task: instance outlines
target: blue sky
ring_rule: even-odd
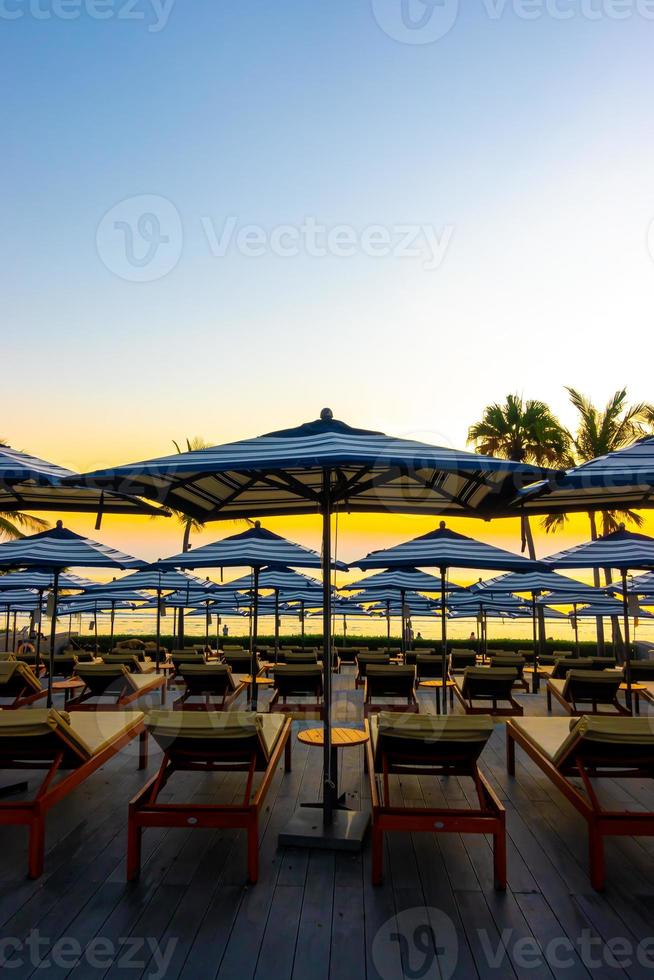
[[[558,2],[576,14],[565,22],[547,14],[528,22],[509,3],[499,20],[488,15],[492,0],[467,2],[448,34],[431,44],[402,44],[379,27],[380,10],[394,24],[401,0],[361,3],[176,1],[162,30],[150,2],[139,0],[133,10],[144,19],[124,20],[125,0],[108,0],[109,20],[38,18],[30,10],[53,10],[48,0],[4,0],[0,28],[3,87],[3,235],[0,242],[4,329],[3,433],[12,443],[79,469],[166,452],[172,439],[197,434],[218,442],[313,418],[325,402],[351,422],[459,446],[485,404],[515,390],[546,399],[572,423],[562,386],[572,383],[602,402],[623,383],[635,398],[652,399],[650,357],[632,356],[648,348],[654,307],[654,263],[646,242],[654,211],[654,138],[651,107],[654,24],[626,2],[628,18],[589,20],[574,0]],[[230,216],[238,228],[254,224],[267,235],[283,226],[299,229],[309,216],[325,226],[345,225],[358,239],[374,225],[396,239],[400,226],[428,227],[447,246],[437,268],[425,269],[425,257],[370,256],[357,245],[352,257],[265,254],[212,256],[206,227],[219,233]],[[97,239],[104,216],[120,203],[146,196],[168,201],[181,225],[178,260],[167,274],[148,282],[129,281],[107,268],[106,241]],[[421,0],[411,0],[416,17],[425,11]]]

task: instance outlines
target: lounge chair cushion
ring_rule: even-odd
[[[149,712],[146,723],[149,731],[165,751],[172,743],[180,741],[205,742],[208,749],[211,744],[217,745],[218,752],[221,741],[247,740],[256,737],[269,758],[286,720],[284,716],[277,713],[263,714],[239,711],[213,712],[176,711],[157,709]]]
[[[46,738],[58,732],[70,742],[83,759],[89,759],[102,751],[109,745],[144,719],[144,714],[139,711],[123,711],[96,713],[78,712],[71,714],[53,709],[39,709],[29,708],[8,712],[0,712],[0,748],[6,738],[11,740],[11,749],[16,752],[16,757],[20,758],[20,744],[23,739]]]
[[[423,740],[428,742],[437,740],[468,741],[487,741],[494,729],[493,717],[486,715],[468,716],[464,715],[449,716],[401,713],[381,711],[371,723],[380,735],[400,739]]]
[[[31,687],[35,692],[41,690],[41,686],[31,667],[23,661],[18,660],[0,662],[0,687],[8,685],[13,681]]]
[[[630,752],[640,748],[654,755],[654,731],[648,718],[593,716],[585,715],[579,718],[527,718],[517,719],[511,722],[555,765],[560,768],[569,758],[573,750],[586,745],[594,749],[603,745],[610,747],[612,757],[623,755],[625,766],[629,763]]]

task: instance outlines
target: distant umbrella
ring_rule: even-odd
[[[0,544],[0,568],[21,568],[48,571],[53,575],[50,656],[50,667],[48,679],[48,707],[52,707],[52,677],[54,665],[57,613],[59,597],[59,576],[63,570],[72,567],[104,567],[135,568],[141,566],[142,562],[110,547],[79,535],[65,528],[59,520],[56,528],[20,539]]]

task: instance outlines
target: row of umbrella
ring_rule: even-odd
[[[390,437],[380,433],[352,428],[337,420],[327,408],[316,422],[227,445],[98,471],[87,476],[88,485],[101,492],[125,494],[175,508],[204,522],[211,520],[319,513],[322,519],[322,546],[323,632],[326,649],[331,647],[331,582],[332,555],[331,518],[334,512],[386,512],[491,517],[503,512],[552,511],[555,494],[565,494],[564,509],[575,510],[574,475]],[[447,577],[451,568],[489,568],[512,571],[543,571],[546,566],[513,555],[501,564],[498,554],[484,562],[480,551],[443,526],[430,541],[429,535],[385,552],[377,552],[358,563],[361,568],[437,568],[441,576],[443,650],[447,641],[445,602]],[[584,478],[594,495],[584,495],[580,510],[623,506],[619,499],[628,498],[637,479],[642,490],[639,506],[647,505],[654,481],[651,447],[637,472],[619,464],[610,466],[610,483],[601,488],[602,466]],[[325,727],[323,769],[324,802],[323,819],[334,843],[339,836],[334,807],[335,774],[331,770],[331,670],[325,657]],[[628,570],[654,569],[654,558],[644,542],[616,561],[603,559],[600,567],[620,568],[624,587]],[[600,555],[589,552],[570,557],[583,563],[558,567],[594,567]],[[624,591],[625,633],[628,640],[628,599]],[[79,477],[63,477],[62,487],[81,482]],[[102,556],[124,568],[124,556]],[[201,567],[185,564],[187,555],[170,567]],[[537,490],[522,491],[529,484]]]

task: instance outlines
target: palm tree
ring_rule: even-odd
[[[34,517],[23,512],[15,511],[17,512],[0,512],[0,539],[6,538],[15,539],[23,537],[25,531],[36,532],[49,528],[48,522],[40,518]],[[0,439],[0,448],[8,448],[8,444],[2,439]]]
[[[538,400],[526,400],[516,394],[509,394],[504,404],[495,403],[486,408],[480,421],[469,428],[468,441],[474,444],[477,452],[501,457],[517,462],[525,462],[546,465],[571,466],[570,441],[569,434],[554,415],[547,404]],[[528,516],[521,516],[521,527],[523,551],[526,546],[532,560],[536,557],[534,542]]]
[[[648,426],[654,425],[654,406],[642,402],[633,404],[627,403],[627,388],[617,390],[602,409],[598,409],[590,399],[571,387],[566,387],[571,402],[577,410],[579,418],[576,434],[569,437],[574,460],[577,465],[626,447],[645,434]],[[603,535],[616,530],[627,523],[639,528],[643,525],[642,515],[630,510],[600,511],[601,529]],[[542,525],[548,533],[555,532],[563,527],[568,517],[564,514],[553,514],[543,518]],[[592,541],[598,538],[597,514],[592,511],[588,513]],[[600,617],[597,622],[599,647],[604,645],[603,622]],[[599,587],[601,583],[600,572],[596,568],[593,572],[594,586]],[[614,619],[614,634],[617,642],[619,638],[619,623]],[[611,579],[610,569],[604,569],[605,583],[609,583]]]

